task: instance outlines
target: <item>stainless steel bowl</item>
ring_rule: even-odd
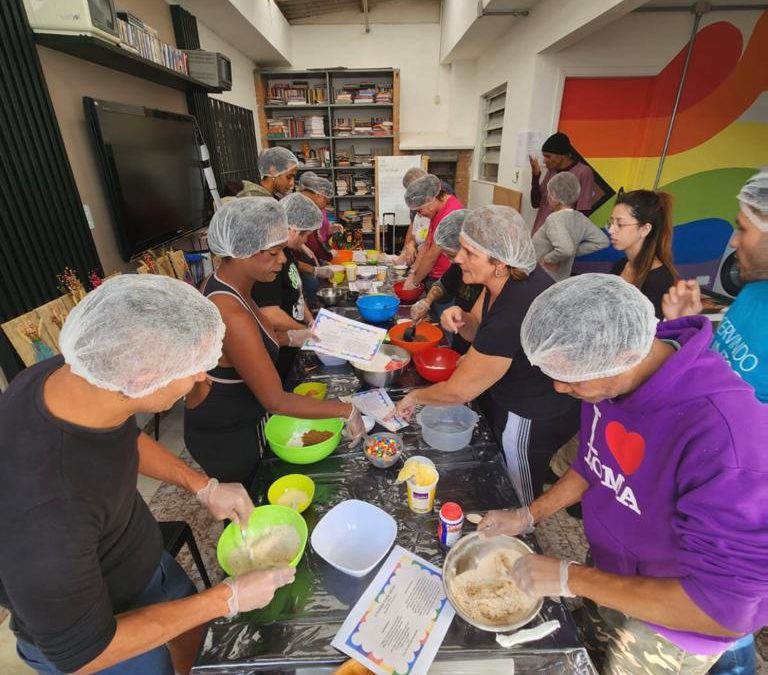
[[[350,362],[358,378],[362,380],[371,386],[378,387],[388,387],[398,380],[401,374],[411,360],[411,355],[403,348],[393,345],[382,345],[379,352],[404,362],[402,367],[396,370],[386,371],[377,371],[365,370],[361,368],[359,362]]]
[[[347,299],[348,291],[345,289],[338,287],[327,287],[318,289],[317,296],[321,303],[326,307],[330,307],[338,305]]]
[[[532,549],[519,539],[502,535],[494,537],[480,537],[479,533],[474,532],[463,537],[451,547],[447,555],[443,567],[443,583],[448,599],[460,617],[475,627],[492,632],[506,632],[520,628],[531,621],[540,610],[543,604],[543,599],[539,598],[532,607],[517,620],[508,624],[491,624],[470,615],[456,601],[452,588],[455,577],[465,571],[476,568],[481,558],[497,550],[510,550],[522,553],[533,553]]]

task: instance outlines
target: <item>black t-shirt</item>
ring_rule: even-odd
[[[18,637],[36,645],[55,666],[66,673],[76,671],[104,651],[116,632],[115,614],[125,611],[147,586],[160,561],[163,548],[159,527],[136,489],[138,469],[137,426],[134,417],[115,429],[95,430],[73,425],[52,416],[44,404],[42,388],[47,376],[63,364],[63,357],[54,357],[27,369],[16,377],[0,400],[0,601],[12,614],[11,628]]]
[[[471,310],[483,289],[482,284],[463,284],[461,267],[454,262],[443,275],[438,282],[443,288],[447,297],[443,301],[453,298],[456,305],[466,312]],[[467,352],[471,344],[458,333],[452,337],[451,348],[463,355]]]
[[[305,316],[302,292],[302,284],[294,251],[288,248],[283,248],[287,261],[273,282],[255,282],[250,295],[259,307],[277,306],[298,322],[304,323]]]
[[[506,374],[490,388],[490,395],[496,409],[501,412],[507,411],[529,419],[550,419],[568,413],[574,405],[574,399],[566,395],[557,393],[553,387],[553,381],[530,363],[521,346],[520,335],[521,324],[533,300],[555,282],[538,266],[524,281],[508,280],[493,305],[488,310],[489,298],[487,292],[483,304],[482,320],[472,346],[481,354],[511,358],[512,362]]]
[[[643,294],[653,303],[656,316],[659,319],[663,319],[663,314],[661,305],[663,296],[675,282],[675,278],[669,269],[663,264],[657,268],[651,270],[648,274],[644,283],[640,289]],[[611,274],[621,275],[628,261],[627,257],[615,262],[611,270]]]

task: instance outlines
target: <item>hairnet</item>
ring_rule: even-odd
[[[563,171],[556,174],[548,181],[547,186],[548,194],[556,201],[563,205],[570,206],[576,203],[580,195],[581,187],[579,180],[574,174],[568,171]]]
[[[463,225],[467,217],[470,213],[470,209],[461,209],[451,212],[440,221],[434,235],[434,241],[436,245],[443,249],[452,253],[458,252],[460,246],[459,237]]]
[[[414,166],[408,169],[405,173],[402,179],[402,184],[404,188],[406,188],[415,181],[428,175],[427,171],[423,168]]]
[[[589,273],[569,278],[555,284],[539,295],[532,303],[521,326],[521,344],[531,364],[538,367],[553,380],[564,382],[579,382],[617,375],[634,367],[648,355],[652,346],[657,322],[653,305],[640,290],[617,275]]]
[[[225,326],[216,306],[189,284],[165,276],[125,274],[108,279],[73,308],[62,327],[59,340],[61,353],[72,372],[99,388],[122,393],[131,398],[143,397],[167,385],[172,381],[212,369],[220,358]]]
[[[270,197],[244,197],[224,205],[215,212],[209,224],[207,237],[209,249],[216,255],[237,258],[246,258],[286,241],[288,237],[288,229],[285,211],[279,202]]]
[[[473,209],[464,222],[461,233],[471,246],[508,265],[528,273],[535,269],[537,261],[531,237],[522,216],[512,207],[493,205]]]
[[[275,177],[287,172],[293,168],[299,166],[299,162],[296,156],[289,150],[283,147],[277,146],[265,150],[260,153],[258,157],[258,168],[261,177],[270,176]]]
[[[752,222],[762,231],[768,231],[768,167],[763,167],[759,172],[748,179],[741,189],[737,197],[742,209]]]
[[[428,174],[411,182],[406,189],[405,196],[405,202],[409,209],[418,209],[436,198],[442,189],[440,179],[432,174]]]
[[[330,199],[335,195],[333,184],[328,180],[319,176],[313,172],[307,171],[300,176],[299,183],[301,189],[310,191],[324,196]]]
[[[317,205],[308,198],[299,193],[292,193],[280,200],[280,205],[284,208],[286,219],[289,227],[304,231],[313,231],[319,229],[323,222],[323,217],[322,212]]]

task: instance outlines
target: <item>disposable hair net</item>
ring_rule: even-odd
[[[322,213],[318,206],[308,198],[299,193],[291,193],[280,201],[284,209],[287,221],[289,226],[303,231],[313,231],[318,229],[322,226],[323,218]]]
[[[437,227],[434,237],[434,241],[437,246],[452,253],[457,253],[460,247],[459,237],[463,225],[467,217],[470,213],[470,209],[459,209],[450,213],[441,220]]]
[[[620,374],[639,364],[650,353],[657,324],[653,304],[634,286],[616,275],[589,273],[569,278],[554,284],[535,299],[528,310],[521,327],[521,344],[531,364],[538,367],[553,380],[564,382],[581,382]]]
[[[472,210],[464,222],[461,235],[471,246],[508,265],[528,273],[535,269],[537,260],[533,244],[527,227],[521,215],[512,207],[491,205]]]
[[[60,351],[73,373],[99,388],[119,392],[131,398],[146,396],[176,380],[215,368],[220,355],[224,333],[224,325],[217,307],[188,283],[154,274],[138,275],[126,274],[109,279],[85,297],[69,314],[60,333]]]
[[[573,174],[567,171],[563,171],[556,174],[550,179],[547,185],[547,189],[550,196],[559,203],[570,206],[577,202],[581,191],[581,186],[577,177]]]
[[[742,209],[752,222],[762,231],[768,231],[768,167],[763,167],[759,172],[748,179],[741,189],[737,197]]]
[[[428,172],[424,169],[420,167],[410,167],[405,173],[402,180],[402,184],[404,188],[407,188],[411,183],[428,175]]]
[[[296,156],[289,150],[283,147],[277,146],[278,147],[269,148],[261,152],[258,157],[258,168],[261,177],[269,176],[276,177],[289,171],[293,168],[299,166],[299,162]]]
[[[429,174],[410,183],[406,189],[405,196],[405,202],[409,209],[417,209],[434,200],[441,191],[441,183],[439,177]]]
[[[235,258],[246,258],[277,245],[286,242],[288,235],[288,229],[285,210],[277,201],[269,197],[245,197],[226,204],[216,211],[209,224],[207,237],[209,249],[216,255]]]
[[[326,197],[330,199],[335,195],[333,184],[328,180],[319,176],[313,172],[303,172],[299,180],[299,185],[301,189],[308,190]]]

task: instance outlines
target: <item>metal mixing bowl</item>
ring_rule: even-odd
[[[378,371],[364,370],[359,362],[350,361],[355,373],[359,379],[374,387],[388,387],[394,383],[400,376],[412,358],[409,353],[404,349],[393,345],[382,345],[379,352],[404,362],[399,369],[387,371]]]
[[[348,290],[338,287],[326,287],[318,289],[317,296],[321,303],[326,307],[330,307],[338,305],[347,299]]]
[[[483,630],[500,633],[515,630],[530,622],[540,610],[543,604],[543,599],[539,598],[526,613],[516,621],[508,624],[490,624],[471,616],[458,604],[452,591],[452,585],[455,577],[465,571],[476,568],[481,558],[497,550],[510,550],[522,553],[533,553],[532,549],[519,539],[502,535],[494,537],[481,537],[479,533],[474,532],[463,537],[451,547],[446,557],[443,567],[443,584],[448,598],[458,615],[470,624]]]

